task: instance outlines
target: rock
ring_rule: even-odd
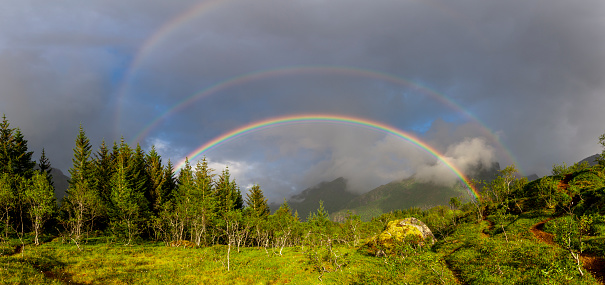
[[[392,251],[397,244],[408,243],[418,246],[423,246],[427,242],[434,244],[435,240],[434,236],[429,228],[421,221],[415,218],[407,218],[390,221],[387,225],[386,229],[380,234],[372,238],[366,243],[365,248],[369,249],[369,252],[377,256],[379,256],[392,253]]]

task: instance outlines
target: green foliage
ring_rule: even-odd
[[[146,193],[147,198],[150,202],[150,207],[153,213],[157,214],[160,210],[161,204],[169,199],[165,194],[165,190],[162,188],[165,186],[166,178],[164,174],[165,172],[160,155],[156,152],[155,146],[152,146],[151,150],[147,155],[145,159],[146,164],[145,165],[146,174],[149,179],[149,186]]]
[[[86,136],[81,124],[76,141],[76,145],[73,150],[74,156],[72,160],[73,166],[69,170],[71,177],[65,200],[65,209],[68,213],[67,227],[73,239],[80,240],[85,233],[85,228],[86,224],[92,224],[94,219],[100,215],[102,211],[102,205],[94,187],[94,182],[91,161],[90,162],[91,148],[89,140]]]
[[[588,162],[585,161],[581,163],[575,163],[572,165],[568,167],[564,161],[561,165],[557,164],[554,164],[551,173],[554,176],[565,175],[584,170],[590,168],[590,166]]]
[[[270,211],[267,200],[264,195],[259,185],[254,185],[249,191],[246,195],[246,201],[245,199],[246,207],[246,211],[250,216],[257,217],[265,217],[269,215]]]
[[[6,239],[10,229],[10,219],[11,211],[15,205],[17,198],[13,188],[14,183],[12,177],[7,173],[0,173],[0,210],[2,211],[3,231]]]
[[[129,179],[126,162],[123,157],[119,157],[117,163],[116,171],[111,180],[111,192],[110,199],[112,207],[111,212],[111,226],[113,233],[117,236],[126,240],[126,244],[130,244],[140,231],[142,220],[142,211],[144,200],[143,193],[136,191]]]
[[[51,165],[49,160],[46,156],[44,148],[42,150],[40,159],[38,163],[39,172],[45,175],[50,185],[53,186],[53,183],[51,171],[52,170]]]
[[[27,209],[29,215],[32,222],[32,227],[35,233],[34,242],[37,246],[39,243],[39,236],[41,235],[44,223],[55,211],[56,209],[54,189],[48,180],[46,174],[35,173],[29,181],[24,193],[25,200],[29,207]]]

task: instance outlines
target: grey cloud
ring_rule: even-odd
[[[291,66],[347,66],[387,73],[419,83],[449,98],[476,117],[478,122],[427,94],[386,80],[341,74],[296,74],[270,77],[228,87],[183,109],[160,123],[142,143],[166,142],[165,154],[179,156],[225,132],[254,121],[294,113],[325,113],[355,116],[380,121],[417,135],[444,153],[466,146],[464,154],[447,154],[454,158],[493,159],[509,165],[508,148],[525,173],[547,174],[552,163],[572,163],[601,150],[596,140],[603,131],[605,96],[605,20],[603,14],[605,3],[599,0],[561,1],[434,1],[271,1],[224,1],[157,40],[152,47],[143,46],[163,26],[202,1],[34,1],[5,2],[0,14],[0,112],[5,113],[13,125],[21,127],[36,152],[45,147],[52,163],[65,171],[70,165],[70,156],[78,125],[82,123],[96,147],[103,137],[110,142],[124,135],[129,140],[167,110],[193,94],[222,81],[253,72]],[[213,154],[216,162],[236,161],[256,167],[241,178],[275,185],[275,196],[282,189],[301,189],[314,182],[347,174],[359,178],[360,189],[400,175],[407,175],[435,162],[383,135],[329,130],[302,130],[274,135],[271,150],[260,138],[242,142],[234,141],[229,153],[218,149]],[[368,174],[354,166],[364,159],[372,167]]]

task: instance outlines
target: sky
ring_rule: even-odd
[[[489,0],[446,0],[280,0],[156,1],[0,0],[0,112],[6,115],[12,126],[20,128],[37,160],[43,147],[52,165],[68,173],[78,130],[81,124],[96,151],[102,140],[110,144],[123,138],[132,145],[138,143],[148,151],[153,144],[164,159],[176,164],[201,146],[226,133],[263,120],[309,114],[355,117],[360,121],[372,121],[406,133],[433,148],[467,176],[474,166],[498,161],[502,166],[514,164],[525,174],[548,175],[554,163],[573,163],[601,151],[598,138],[605,130],[605,2],[599,0]],[[258,183],[271,201],[279,201],[317,183],[346,177],[351,191],[362,193],[390,181],[415,175],[426,180],[450,183],[456,179],[455,173],[426,150],[399,136],[358,125],[330,122],[302,123],[270,126],[228,140],[203,153],[218,173],[227,166],[242,189]],[[202,156],[192,157],[193,164]]]

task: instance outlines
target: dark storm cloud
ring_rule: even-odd
[[[81,122],[96,146],[103,137],[110,142],[124,135],[128,141],[175,104],[219,82],[252,72],[296,66],[346,66],[386,73],[421,84],[449,98],[479,119],[480,123],[429,94],[408,85],[343,73],[292,74],[276,75],[226,87],[166,118],[141,141],[146,147],[153,143],[174,161],[216,136],[253,121],[295,113],[324,113],[354,116],[380,121],[415,134],[464,167],[485,159],[509,162],[507,151],[513,154],[525,173],[547,174],[553,163],[574,162],[600,151],[596,138],[604,132],[605,88],[605,4],[601,1],[456,1],[360,1],[354,0],[314,1],[223,1],[153,41],[148,41],[161,27],[201,2],[131,1],[24,1],[4,3],[0,15],[0,112],[6,113],[13,125],[21,127],[36,152],[45,146],[53,164],[65,170],[70,167],[70,156],[78,126]],[[243,142],[235,141],[212,153],[214,163],[239,165],[241,181],[264,184],[276,194],[284,188],[299,190],[321,180],[344,176],[359,177],[358,190],[404,175],[426,171],[437,164],[416,149],[399,145],[388,136],[363,132],[352,139],[345,133],[305,127],[294,132],[275,129],[271,135],[265,134]],[[375,163],[371,171],[362,171],[356,166],[361,160]],[[482,124],[495,133],[507,150],[488,134]],[[406,167],[396,165],[407,160]]]

